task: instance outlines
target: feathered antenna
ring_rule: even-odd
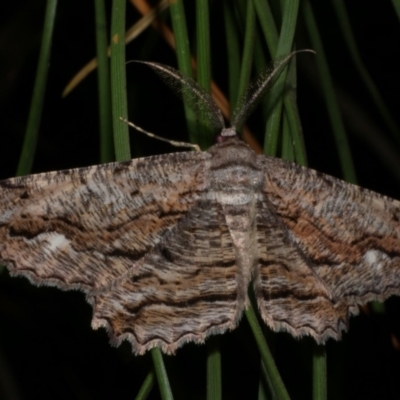
[[[139,61],[129,61],[147,65],[156,72],[167,86],[171,88],[173,92],[179,96],[184,98],[188,105],[197,113],[201,112],[205,116],[210,128],[221,132],[221,136],[227,137],[236,135],[236,129],[244,123],[266,92],[273,84],[293,56],[301,52],[315,52],[307,49],[292,52],[284,57],[278,59],[268,66],[261,72],[256,80],[250,84],[244,94],[240,97],[232,115],[231,127],[226,127],[222,113],[209,93],[199,86],[196,81],[173,68],[159,63]]]
[[[254,110],[263,96],[271,87],[276,81],[285,67],[294,55],[301,52],[309,52],[316,53],[312,50],[305,49],[292,52],[285,56],[279,58],[269,65],[258,75],[257,79],[250,84],[244,93],[239,99],[233,111],[231,121],[231,127],[234,131],[243,124]]]
[[[153,69],[160,77],[165,84],[176,94],[180,97],[184,98],[189,107],[192,108],[199,116],[200,112],[204,114],[211,129],[220,131],[225,128],[225,122],[222,114],[212,97],[206,90],[199,86],[195,80],[182,74],[181,72],[171,67],[159,63],[139,61],[130,61],[147,65]]]

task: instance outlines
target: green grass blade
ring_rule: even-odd
[[[291,135],[287,114],[284,112],[283,118],[282,129],[282,153],[281,155],[283,159],[294,162],[295,161],[294,148]]]
[[[279,372],[276,366],[262,331],[257,319],[255,312],[251,304],[245,311],[245,314],[253,333],[258,347],[261,355],[261,358],[267,373],[267,382],[271,385],[270,390],[274,394],[278,400],[285,400],[290,399],[289,395],[280,376]]]
[[[392,0],[392,4],[399,19],[400,21],[400,0]]]
[[[296,163],[300,165],[307,166],[307,158],[304,141],[300,118],[296,102],[295,97],[292,90],[288,93],[286,93],[284,100],[285,109],[285,113],[287,117],[287,121],[290,129],[291,139],[294,147],[295,157]]]
[[[307,162],[299,115],[296,102],[294,96],[286,95],[283,100],[287,116],[287,120],[292,139],[292,142],[295,146],[297,155],[296,162],[305,166]],[[252,0],[254,1],[258,17],[264,36],[270,52],[274,59],[278,56],[278,40],[283,41],[282,37],[279,39],[275,22],[269,5],[262,0]],[[291,49],[290,38],[293,33],[297,18],[297,13],[296,4],[294,3],[288,5],[295,8],[284,9],[287,16],[285,22],[289,29],[282,30],[286,37],[288,53]],[[277,151],[278,136],[274,136],[279,132],[279,127],[275,132],[271,130],[271,136],[268,135],[269,128],[267,125],[266,132],[266,140],[264,144],[264,150],[266,154],[276,155]],[[270,94],[270,103],[273,107],[275,99],[273,99],[274,93]],[[272,121],[271,124],[273,124],[277,121]],[[279,118],[276,119],[279,123]],[[279,50],[280,52],[285,50]]]
[[[38,64],[33,92],[23,146],[16,174],[19,175],[25,175],[29,173],[32,167],[33,162],[36,149],[39,130],[41,119],[47,80],[47,72],[49,67],[49,63],[54,26],[57,4],[57,0],[47,0],[44,22],[44,26]]]
[[[196,0],[196,18],[197,40],[196,46],[197,48],[197,83],[209,93],[211,89],[211,68],[209,15],[208,0]],[[211,337],[207,342],[207,400],[220,400],[222,391],[221,386],[221,356],[218,337]],[[207,118],[203,111],[200,113],[199,118],[200,125],[198,131],[198,137],[202,148],[208,148],[212,143],[211,131],[207,128]]]
[[[197,53],[197,83],[209,93],[211,89],[211,70],[210,37],[210,30],[209,13],[208,0],[196,0],[196,27],[197,33],[196,37],[197,41],[196,43]],[[205,149],[211,146],[213,142],[212,133],[207,125],[207,119],[203,112],[200,112],[199,119],[200,125],[198,128],[198,132],[199,144],[201,148]]]
[[[232,105],[237,103],[238,95],[238,87],[237,82],[239,82],[240,76],[240,50],[238,30],[235,21],[231,4],[224,0],[223,4],[224,24],[226,41],[227,55],[227,63],[228,71],[227,69],[228,81],[229,101],[232,111]]]
[[[278,43],[279,38],[275,22],[272,14],[271,9],[267,1],[261,0],[253,0],[254,5],[257,13],[261,28],[263,32],[265,41],[272,56],[276,55]]]
[[[96,48],[98,64],[98,82],[99,104],[99,119],[100,141],[100,160],[103,164],[114,160],[112,128],[111,105],[111,97],[110,76],[109,61],[107,53],[108,42],[107,37],[107,24],[105,6],[104,0],[95,0],[95,18]]]
[[[252,66],[253,56],[255,37],[255,11],[254,6],[252,1],[248,1],[246,9],[246,17],[244,38],[243,59],[242,57],[240,76],[239,80],[238,99],[243,95],[247,88],[250,80]],[[237,104],[231,105],[233,109]],[[240,131],[240,126],[235,127]]]
[[[173,400],[173,396],[164,363],[162,354],[159,348],[152,348],[151,353],[152,357],[159,388],[162,400]]]
[[[292,161],[296,161],[299,165],[307,165],[307,159],[305,147],[300,118],[297,106],[296,87],[297,89],[297,70],[296,66],[297,64],[295,56],[290,62],[288,69],[287,80],[287,90],[285,94],[284,103],[285,107],[284,112],[284,120],[287,124],[287,134],[289,137],[285,138],[285,129],[283,129],[283,139],[284,141],[282,151],[282,158]],[[290,149],[286,147],[290,145]]]
[[[179,70],[185,75],[192,78],[193,76],[191,62],[189,41],[188,36],[186,22],[186,18],[184,9],[183,0],[170,0],[170,7],[169,7],[174,35],[175,37],[177,57]],[[199,140],[197,132],[197,124],[195,112],[185,103],[185,96],[183,95],[184,106],[188,129],[190,142],[199,144]]]
[[[277,398],[276,393],[270,390],[273,390],[273,386],[269,378],[269,376],[263,362],[261,360],[260,367],[261,371],[260,378],[258,394],[257,400],[272,400],[270,399],[276,400]]]
[[[384,101],[363,62],[357,46],[347,12],[343,0],[331,0],[333,6],[337,16],[338,21],[351,57],[356,68],[376,107],[387,126],[393,137],[400,144],[400,135],[399,128],[387,108]]]
[[[277,150],[283,101],[282,96],[284,92],[286,82],[287,68],[285,68],[270,93],[270,101],[274,108],[269,119],[268,119],[266,127],[264,149],[267,154],[273,155],[277,154]],[[280,57],[290,52],[292,48],[298,13],[299,1],[295,0],[293,1],[286,1],[284,8],[281,32],[276,52],[274,58]],[[291,117],[292,113],[288,113],[288,116]]]
[[[197,52],[197,81],[199,85],[209,92],[211,87],[211,65],[210,42],[210,32],[209,9],[207,0],[196,0],[196,24],[197,40],[196,44]]]
[[[347,178],[355,180],[355,175],[353,165],[350,156],[350,152],[345,134],[344,129],[338,107],[333,94],[333,87],[330,79],[329,72],[319,35],[309,2],[304,0],[303,5],[303,13],[310,32],[310,36],[313,36],[314,40],[312,40],[313,46],[317,53],[317,62],[324,73],[326,86],[324,92],[330,91],[331,95],[330,102],[326,104],[329,110],[330,105],[337,108],[335,110],[338,115],[332,114],[331,123],[333,123],[333,115],[340,121],[337,126],[336,137],[343,137],[345,141],[343,145],[344,152],[343,153],[342,159],[349,163],[350,167],[346,168],[347,174]],[[313,352],[313,400],[326,400],[327,396],[326,352],[325,346],[319,346],[315,345]]]
[[[260,35],[256,35],[255,39],[254,48],[254,67],[256,76],[257,76],[268,67],[268,62],[263,48],[264,42],[263,44],[263,39]],[[264,98],[266,97],[265,95]]]
[[[119,119],[120,117],[127,118],[127,102],[125,64],[125,46],[124,42],[125,30],[125,8],[126,4],[125,0],[114,0],[112,4],[111,33],[111,82],[114,140],[116,157],[117,161],[125,161],[131,159],[128,130],[128,125]],[[173,399],[161,352],[157,347],[151,350],[159,388],[163,400],[169,400]]]
[[[193,76],[190,58],[190,50],[189,41],[186,23],[186,19],[184,7],[182,0],[170,0],[170,7],[169,7],[171,18],[172,25],[176,43],[178,64],[180,71],[187,76],[192,78]]]
[[[316,52],[316,60],[321,79],[321,83],[328,113],[334,134],[342,171],[345,178],[348,182],[356,183],[356,175],[349,145],[344,125],[334,91],[333,85],[323,45],[311,5],[309,0],[302,1],[302,9],[304,18],[312,44],[313,48]]]
[[[222,389],[221,366],[221,355],[219,343],[221,338],[218,336],[211,336],[207,341],[207,400],[218,400],[222,399]]]
[[[154,385],[155,379],[155,375],[153,371],[150,371],[146,377],[135,399],[136,400],[146,400],[151,391]]]
[[[325,346],[316,345],[315,343],[313,351],[313,400],[327,400],[327,377],[326,349]]]
[[[126,82],[125,49],[124,37],[125,37],[125,11],[126,4],[125,0],[113,0],[112,5],[111,30],[111,92],[112,106],[113,128],[115,152],[116,161],[126,161],[131,159],[129,139],[128,125],[119,118],[127,119],[127,103]]]

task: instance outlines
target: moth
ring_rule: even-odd
[[[221,129],[219,142],[205,152],[179,152],[84,168],[44,173],[0,181],[0,260],[13,275],[26,277],[35,285],[52,285],[64,290],[80,289],[93,308],[92,328],[106,327],[114,346],[128,339],[137,355],[157,346],[167,353],[173,353],[187,341],[202,343],[208,336],[236,328],[244,309],[249,305],[248,288],[252,283],[259,311],[265,323],[274,331],[287,331],[295,337],[310,335],[321,345],[330,338],[339,339],[348,326],[349,317],[358,313],[359,305],[400,293],[400,202],[287,161],[257,154],[236,135],[235,128],[243,122],[287,58],[268,77],[262,76],[250,89],[234,114],[232,128],[226,128],[222,115],[210,96],[194,83],[169,67],[153,63],[147,63],[175,85],[182,84],[183,94],[208,112],[210,117]]]

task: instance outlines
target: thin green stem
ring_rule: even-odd
[[[150,371],[143,382],[143,383],[135,399],[136,400],[146,400],[152,389],[154,385],[155,381],[155,375],[153,371]]]
[[[278,43],[279,38],[275,22],[269,5],[267,1],[261,0],[253,0],[253,1],[258,17],[264,36],[266,42],[271,55],[274,57],[276,56]]]
[[[31,170],[37,145],[38,136],[42,114],[44,98],[46,90],[47,74],[50,63],[49,63],[57,4],[57,0],[47,0],[44,21],[44,25],[38,64],[33,92],[22,150],[16,174],[19,175],[27,175]]]
[[[208,0],[196,0],[196,16],[197,44],[197,83],[209,93],[211,89],[211,65],[210,42],[210,30]],[[221,356],[219,346],[219,337],[211,337],[207,342],[207,400],[219,400],[222,398],[221,393]],[[198,131],[198,137],[200,148],[208,148],[212,143],[211,131],[207,125],[207,118],[206,111],[201,111],[199,116],[200,124]]]
[[[296,94],[297,84],[297,67],[296,69],[297,62],[294,56],[289,65],[287,77],[287,89],[285,94],[284,103],[285,106],[284,111],[284,117],[287,124],[287,131],[290,138],[287,138],[290,142],[291,149],[289,151],[291,154],[286,153],[285,156],[283,153],[288,151],[288,149],[282,148],[282,157],[291,161],[295,161],[301,165],[307,165],[307,159],[302,129],[301,122],[297,106],[297,98]]]
[[[343,175],[348,182],[356,183],[356,175],[354,166],[344,124],[336,97],[330,72],[323,45],[314,15],[310,2],[307,0],[302,1],[302,9],[305,21],[313,47],[316,52],[316,59],[319,72],[321,79],[321,83],[328,113],[335,138],[336,145],[338,152]]]
[[[326,355],[326,350],[325,346],[314,345],[313,354],[313,400],[327,400],[327,381],[326,376],[327,372]]]
[[[220,339],[218,336],[211,336],[207,341],[207,400],[222,400],[222,389],[221,366],[221,356],[219,343]]]
[[[252,65],[253,54],[255,38],[255,11],[254,6],[252,1],[248,1],[246,11],[246,20],[244,42],[243,56],[241,65],[241,69],[239,83],[238,98],[240,99],[243,94],[248,86],[250,78]],[[235,127],[239,130],[242,127]]]
[[[256,315],[252,306],[251,306],[245,310],[245,314],[248,321],[252,330],[261,355],[261,358],[264,365],[267,373],[267,381],[270,385],[270,392],[275,393],[277,400],[285,400],[290,399],[289,395],[285,387],[268,346],[260,326],[257,319]]]
[[[121,117],[127,119],[127,101],[126,86],[125,63],[125,46],[124,42],[125,28],[125,8],[126,4],[125,0],[114,0],[112,4],[111,43],[111,86],[115,151],[117,161],[124,161],[130,159],[130,151],[128,131],[128,125],[124,122],[120,120]],[[163,400],[172,400],[173,398],[160,349],[154,347],[151,351],[159,388]]]
[[[355,40],[348,14],[343,0],[330,0],[333,6],[337,16],[337,20],[342,31],[349,53],[358,72],[359,76],[362,80],[383,120],[386,124],[394,139],[400,144],[400,135],[399,128],[388,110],[380,93],[363,62]]]
[[[236,104],[238,97],[238,84],[240,77],[240,50],[238,32],[235,22],[231,4],[224,0],[223,4],[224,22],[227,53],[228,57],[227,61],[228,73],[229,102],[232,110],[232,105]]]
[[[193,77],[190,54],[190,49],[186,23],[185,11],[184,10],[183,0],[169,0],[170,8],[169,6],[170,11],[172,26],[175,38],[177,57],[179,69],[183,74],[191,78]],[[189,138],[192,143],[199,143],[199,140],[197,132],[197,125],[195,113],[185,101],[185,95],[183,92],[183,97],[185,112],[189,134]]]
[[[270,103],[273,108],[272,112],[266,126],[264,149],[267,154],[274,155],[277,153],[278,139],[279,135],[283,101],[283,96],[286,82],[287,68],[285,68],[272,89],[270,93]],[[292,1],[286,1],[285,3],[283,15],[282,26],[276,53],[274,58],[278,58],[290,52],[292,48],[298,12],[299,2],[298,0],[294,0]]]
[[[290,52],[292,48],[293,37],[297,19],[297,10],[298,2],[287,1],[284,10],[284,17],[282,25],[282,32],[279,39],[275,22],[270,7],[262,0],[253,0],[264,36],[273,59],[277,58],[279,54],[286,54]],[[296,162],[302,165],[306,165],[307,161],[299,115],[296,102],[294,96],[286,94],[283,99],[285,110],[293,144],[297,155]],[[266,139],[264,143],[264,150],[266,154],[276,155],[277,151],[280,118],[279,117],[279,108],[276,109],[274,118],[266,128]],[[278,89],[273,89],[279,93],[270,92],[269,100],[270,108],[274,106],[276,103],[275,95],[280,95]],[[267,114],[269,115],[271,111],[269,108]],[[270,133],[270,127],[273,128]],[[290,90],[289,94],[294,91]],[[283,83],[283,76],[281,80]]]
[[[392,4],[399,19],[400,21],[400,0],[392,0]]]
[[[197,83],[209,93],[211,89],[211,69],[210,36],[210,30],[209,13],[208,0],[196,0],[196,19],[197,41]],[[199,115],[200,126],[198,128],[198,134],[199,144],[201,148],[206,149],[212,145],[212,133],[207,125],[207,117],[203,111]]]
[[[282,133],[282,154],[281,154],[283,159],[294,162],[295,160],[294,152],[294,148],[291,136],[288,119],[288,118],[285,112],[283,116]]]
[[[131,157],[129,139],[128,125],[119,119],[122,118],[127,119],[127,101],[126,84],[125,61],[125,45],[124,41],[125,33],[125,10],[126,4],[125,0],[113,0],[112,5],[111,32],[111,87],[112,109],[115,155],[117,161],[129,161]]]
[[[173,400],[173,396],[172,392],[165,367],[161,351],[159,348],[154,348],[150,350],[152,357],[159,388],[162,400]]]
[[[110,162],[114,159],[112,126],[111,103],[111,97],[110,74],[109,61],[107,51],[108,44],[107,37],[107,24],[106,19],[105,4],[104,0],[94,0],[95,8],[96,46],[98,65],[98,84],[99,106],[99,119],[100,141],[100,159],[102,163]]]

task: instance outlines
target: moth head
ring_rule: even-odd
[[[223,128],[221,131],[220,136],[223,137],[232,137],[237,135],[236,129],[233,127],[229,127],[227,128]]]

